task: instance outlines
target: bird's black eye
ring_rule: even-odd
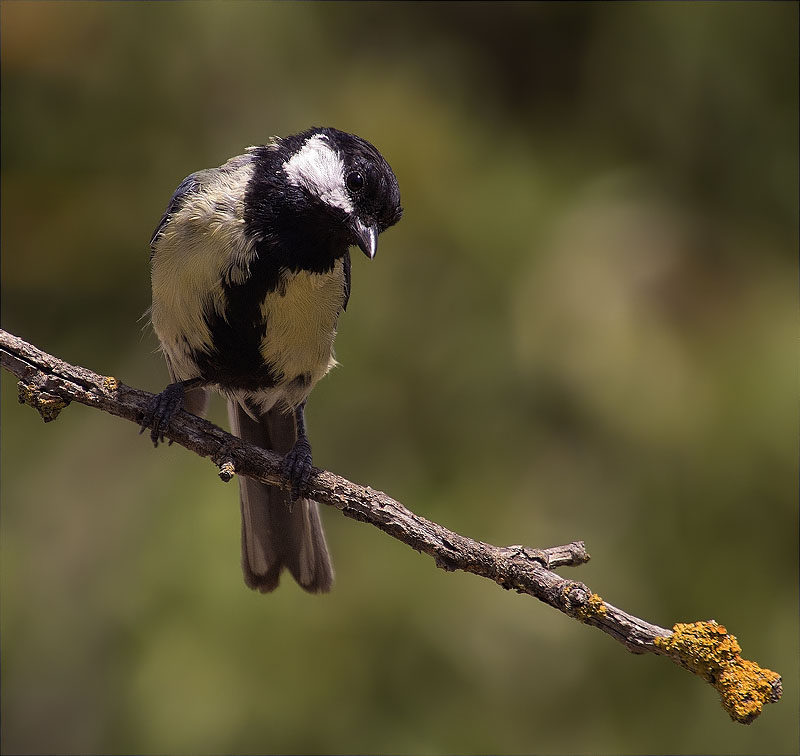
[[[352,192],[357,192],[364,186],[364,180],[362,174],[356,171],[349,173],[346,178],[346,184],[348,189]]]

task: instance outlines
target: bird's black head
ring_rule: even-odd
[[[390,166],[373,145],[357,136],[331,128],[313,129],[311,133],[327,139],[338,153],[343,163],[344,187],[352,203],[355,222],[355,242],[370,258],[374,256],[377,242],[377,235],[396,223],[403,216],[398,183]]]
[[[375,256],[378,235],[398,221],[402,214],[398,184],[390,166],[373,145],[357,136],[331,128],[313,128],[299,134],[277,140],[270,145],[256,150],[257,167],[249,193],[252,220],[259,226],[261,220],[280,233],[289,246],[304,256],[308,254],[342,256],[349,245],[358,245],[370,259]]]

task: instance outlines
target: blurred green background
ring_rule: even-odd
[[[583,580],[615,605],[662,625],[714,617],[738,636],[747,657],[784,674],[785,697],[748,728],[730,722],[710,687],[661,658],[631,656],[612,640],[536,602],[469,575],[435,570],[431,559],[331,510],[323,513],[338,573],[330,596],[308,597],[288,580],[269,598],[247,591],[240,576],[238,492],[220,483],[212,465],[177,447],[153,449],[132,425],[74,404],[51,426],[16,401],[15,380],[2,374],[2,746],[5,753],[797,753],[798,692],[796,273],[798,189],[798,6],[793,3],[394,4],[318,3],[2,3],[2,326],[61,357],[153,392],[164,387],[168,375],[141,315],[149,305],[148,240],[175,186],[190,171],[219,164],[246,146],[316,125],[334,125],[374,141],[396,170],[407,214],[385,237],[375,263],[354,255],[353,295],[336,344],[340,367],[316,388],[307,411],[316,464],[388,492],[417,512],[478,540],[543,547],[584,538],[594,560],[563,575]],[[226,422],[219,400],[210,419]]]

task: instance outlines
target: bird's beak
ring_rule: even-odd
[[[369,226],[365,224],[360,220],[356,219],[353,225],[353,230],[357,246],[372,260],[376,253],[377,249],[378,229],[374,226]]]

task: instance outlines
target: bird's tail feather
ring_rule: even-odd
[[[210,396],[210,390],[206,388],[194,388],[186,391],[184,398],[184,410],[199,417],[204,418],[208,407]]]
[[[317,502],[305,499],[297,500],[290,508],[289,493],[249,478],[239,477],[242,519],[242,564],[245,582],[249,587],[264,593],[272,591],[277,587],[282,569],[286,567],[302,588],[312,593],[329,592],[333,579],[333,570],[322,527]],[[283,455],[291,449],[296,439],[295,419],[292,413],[284,413],[275,408],[265,413],[253,412],[257,420],[236,400],[228,399],[228,411],[233,433],[244,440]]]

